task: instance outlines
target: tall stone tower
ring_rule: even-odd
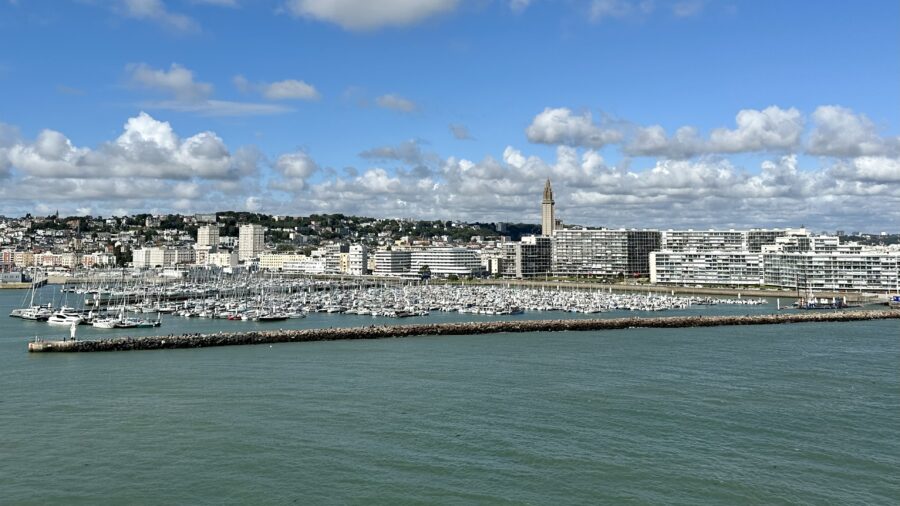
[[[553,199],[552,187],[549,178],[548,178],[545,184],[541,206],[542,208],[542,235],[547,236],[552,236],[555,228],[556,220],[555,222],[554,207],[555,203]]]

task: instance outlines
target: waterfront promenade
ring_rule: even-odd
[[[603,319],[565,319],[397,325],[377,325],[341,328],[230,332],[139,337],[125,337],[95,340],[46,341],[36,340],[28,343],[28,352],[83,352],[148,350],[211,347],[239,345],[365,339],[375,339],[441,335],[472,335],[502,333],[612,330],[634,328],[672,328],[809,323],[844,322],[883,319],[900,319],[900,311],[892,310],[868,311],[817,312],[736,316],[683,316],[642,318],[638,317]]]

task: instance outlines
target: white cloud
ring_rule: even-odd
[[[131,83],[135,86],[171,95],[181,101],[201,101],[209,97],[213,91],[213,86],[208,83],[196,82],[192,71],[176,63],[172,63],[169,70],[155,69],[144,63],[138,64],[129,64],[126,68]]]
[[[623,137],[621,132],[616,129],[594,125],[591,113],[587,111],[579,115],[574,115],[569,108],[547,108],[534,118],[531,124],[526,130],[527,139],[532,142],[546,144],[561,144],[575,146],[583,146],[599,148],[605,145],[619,142]]]
[[[375,100],[376,105],[382,108],[393,110],[406,113],[414,112],[418,108],[415,102],[401,96],[394,94],[387,94],[377,97]]]
[[[157,120],[143,112],[126,121],[121,135],[92,149],[75,145],[65,134],[45,128],[32,142],[15,136],[11,143],[0,144],[0,162],[7,160],[8,176],[0,187],[0,213],[23,214],[34,211],[41,204],[59,208],[69,213],[89,210],[102,214],[128,209],[130,213],[154,209],[177,210],[185,212],[214,210],[233,207],[230,203],[258,193],[259,166],[263,157],[254,147],[244,147],[231,151],[214,132],[202,132],[183,138],[177,135],[169,123]]]
[[[281,105],[219,100],[210,98],[214,90],[213,84],[195,81],[193,71],[174,62],[168,70],[153,68],[144,63],[127,65],[126,68],[130,84],[135,87],[152,91],[169,96],[171,99],[144,102],[143,107],[194,113],[207,116],[246,116],[280,114],[294,110]],[[234,84],[246,83],[241,76],[237,76]]]
[[[269,83],[264,82],[252,83],[242,75],[236,75],[233,79],[233,83],[238,90],[245,93],[254,91],[260,93],[266,98],[272,100],[289,100],[293,99],[306,100],[318,100],[321,96],[317,89],[312,85],[301,80],[290,79]]]
[[[280,175],[281,179],[273,181],[269,186],[273,189],[288,191],[298,191],[306,188],[308,179],[314,174],[320,170],[319,166],[305,151],[298,151],[298,152],[283,154],[275,162],[274,167]]]
[[[740,111],[736,117],[737,129],[718,128],[711,132],[708,140],[702,138],[696,128],[687,126],[679,128],[672,137],[668,137],[662,126],[636,127],[630,140],[623,149],[626,154],[638,156],[657,156],[679,159],[705,154],[779,151],[792,152],[800,149],[804,126],[803,115],[796,108],[782,109],[776,106],[771,106],[761,110],[746,109]]]
[[[678,129],[673,137],[669,138],[663,128],[657,124],[649,127],[638,127],[632,140],[623,148],[626,154],[637,156],[660,156],[677,159],[689,158],[704,152],[704,142],[699,136],[695,128],[691,127],[682,127]]]
[[[260,198],[256,196],[251,196],[246,198],[244,205],[246,211],[252,212],[256,212],[262,210],[262,202]]]
[[[809,154],[840,157],[867,156],[888,154],[900,152],[900,137],[884,138],[879,135],[873,122],[863,114],[856,114],[850,109],[834,105],[819,106],[812,114],[814,128],[808,140],[807,149]]]
[[[13,167],[26,176],[36,178],[72,178],[93,179],[116,178],[184,179],[196,178],[219,179],[237,178],[256,173],[256,165],[243,154],[238,159],[231,155],[221,138],[211,132],[202,132],[182,140],[176,135],[168,122],[160,122],[144,112],[126,121],[123,133],[114,141],[103,144],[96,150],[76,147],[63,133],[51,130],[43,130],[32,144],[19,143],[8,150],[8,157]]]
[[[368,30],[391,26],[402,26],[415,24],[431,17],[452,11],[458,6],[459,0],[288,0],[285,7],[295,16],[315,19],[334,23],[348,30]]]
[[[774,150],[792,150],[798,147],[804,127],[804,122],[801,114],[796,108],[782,109],[776,106],[771,106],[761,110],[746,109],[739,111],[736,117],[737,128],[733,130],[723,129],[713,130],[710,135],[710,151],[725,153]]]
[[[230,150],[214,132],[202,132],[181,138],[169,124],[142,113],[128,120],[120,136],[91,149],[76,145],[60,131],[44,130],[34,140],[24,141],[12,126],[0,127],[0,163],[6,159],[7,175],[0,189],[0,214],[25,214],[41,203],[71,213],[82,207],[106,215],[112,210],[210,210],[236,208],[291,214],[335,212],[373,216],[538,223],[540,194],[547,176],[553,181],[559,215],[566,223],[620,227],[708,227],[794,226],[814,222],[817,228],[881,228],[900,222],[900,155],[889,150],[893,138],[880,137],[856,115],[839,114],[840,121],[820,120],[815,124],[863,126],[861,140],[877,147],[883,153],[836,158],[801,157],[803,138],[793,143],[796,114],[785,108],[739,115],[734,128],[720,129],[714,140],[719,149],[759,149],[766,159],[756,167],[744,167],[721,156],[686,156],[691,153],[708,154],[713,141],[687,126],[669,137],[660,127],[647,127],[630,137],[630,146],[640,144],[645,151],[659,151],[659,160],[625,159],[614,165],[607,162],[598,148],[559,144],[549,159],[512,146],[478,161],[451,156],[440,158],[415,140],[363,151],[362,168],[325,169],[303,150],[275,155],[269,173],[258,173],[264,156],[253,148]],[[577,127],[553,134],[560,138],[592,138],[581,130],[606,129],[580,114],[567,113]],[[397,160],[395,168],[383,163]]]
[[[170,29],[180,32],[188,32],[197,30],[199,28],[195,21],[186,15],[170,12],[162,0],[121,0],[119,9],[125,16],[136,19],[148,20],[156,22]]]
[[[311,85],[303,81],[290,79],[271,83],[265,86],[263,93],[264,97],[274,100],[297,99],[306,100],[316,100],[320,98],[319,92]]]

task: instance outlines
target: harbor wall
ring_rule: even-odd
[[[844,322],[881,319],[900,319],[900,311],[893,310],[875,311],[852,311],[754,315],[740,316],[686,316],[641,318],[532,320],[396,325],[376,325],[361,327],[290,330],[250,331],[229,333],[193,334],[139,337],[128,337],[80,341],[33,341],[28,344],[28,352],[90,352],[171,349],[293,342],[392,338],[439,335],[464,335],[502,333],[574,331],[591,331],[636,328],[675,328],[741,325],[760,325],[817,322]]]
[[[37,281],[31,282],[12,282],[0,283],[0,289],[29,289],[33,286],[37,288],[41,287],[47,284],[47,279],[42,279]]]

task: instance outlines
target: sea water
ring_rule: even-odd
[[[22,291],[0,291],[0,504],[404,504],[900,504],[900,326],[897,321],[704,328],[450,336],[91,354],[27,354],[26,341],[32,335],[65,334],[68,330],[4,316],[21,302]],[[151,334],[230,330],[256,324],[167,317],[161,329],[141,329]],[[272,324],[284,327],[358,325],[381,320],[337,315],[311,315],[308,319]],[[473,315],[434,314],[429,321],[470,320]],[[752,312],[764,309],[723,307],[694,310]],[[82,326],[85,339],[102,331]],[[562,314],[530,314],[524,317],[558,317]]]

